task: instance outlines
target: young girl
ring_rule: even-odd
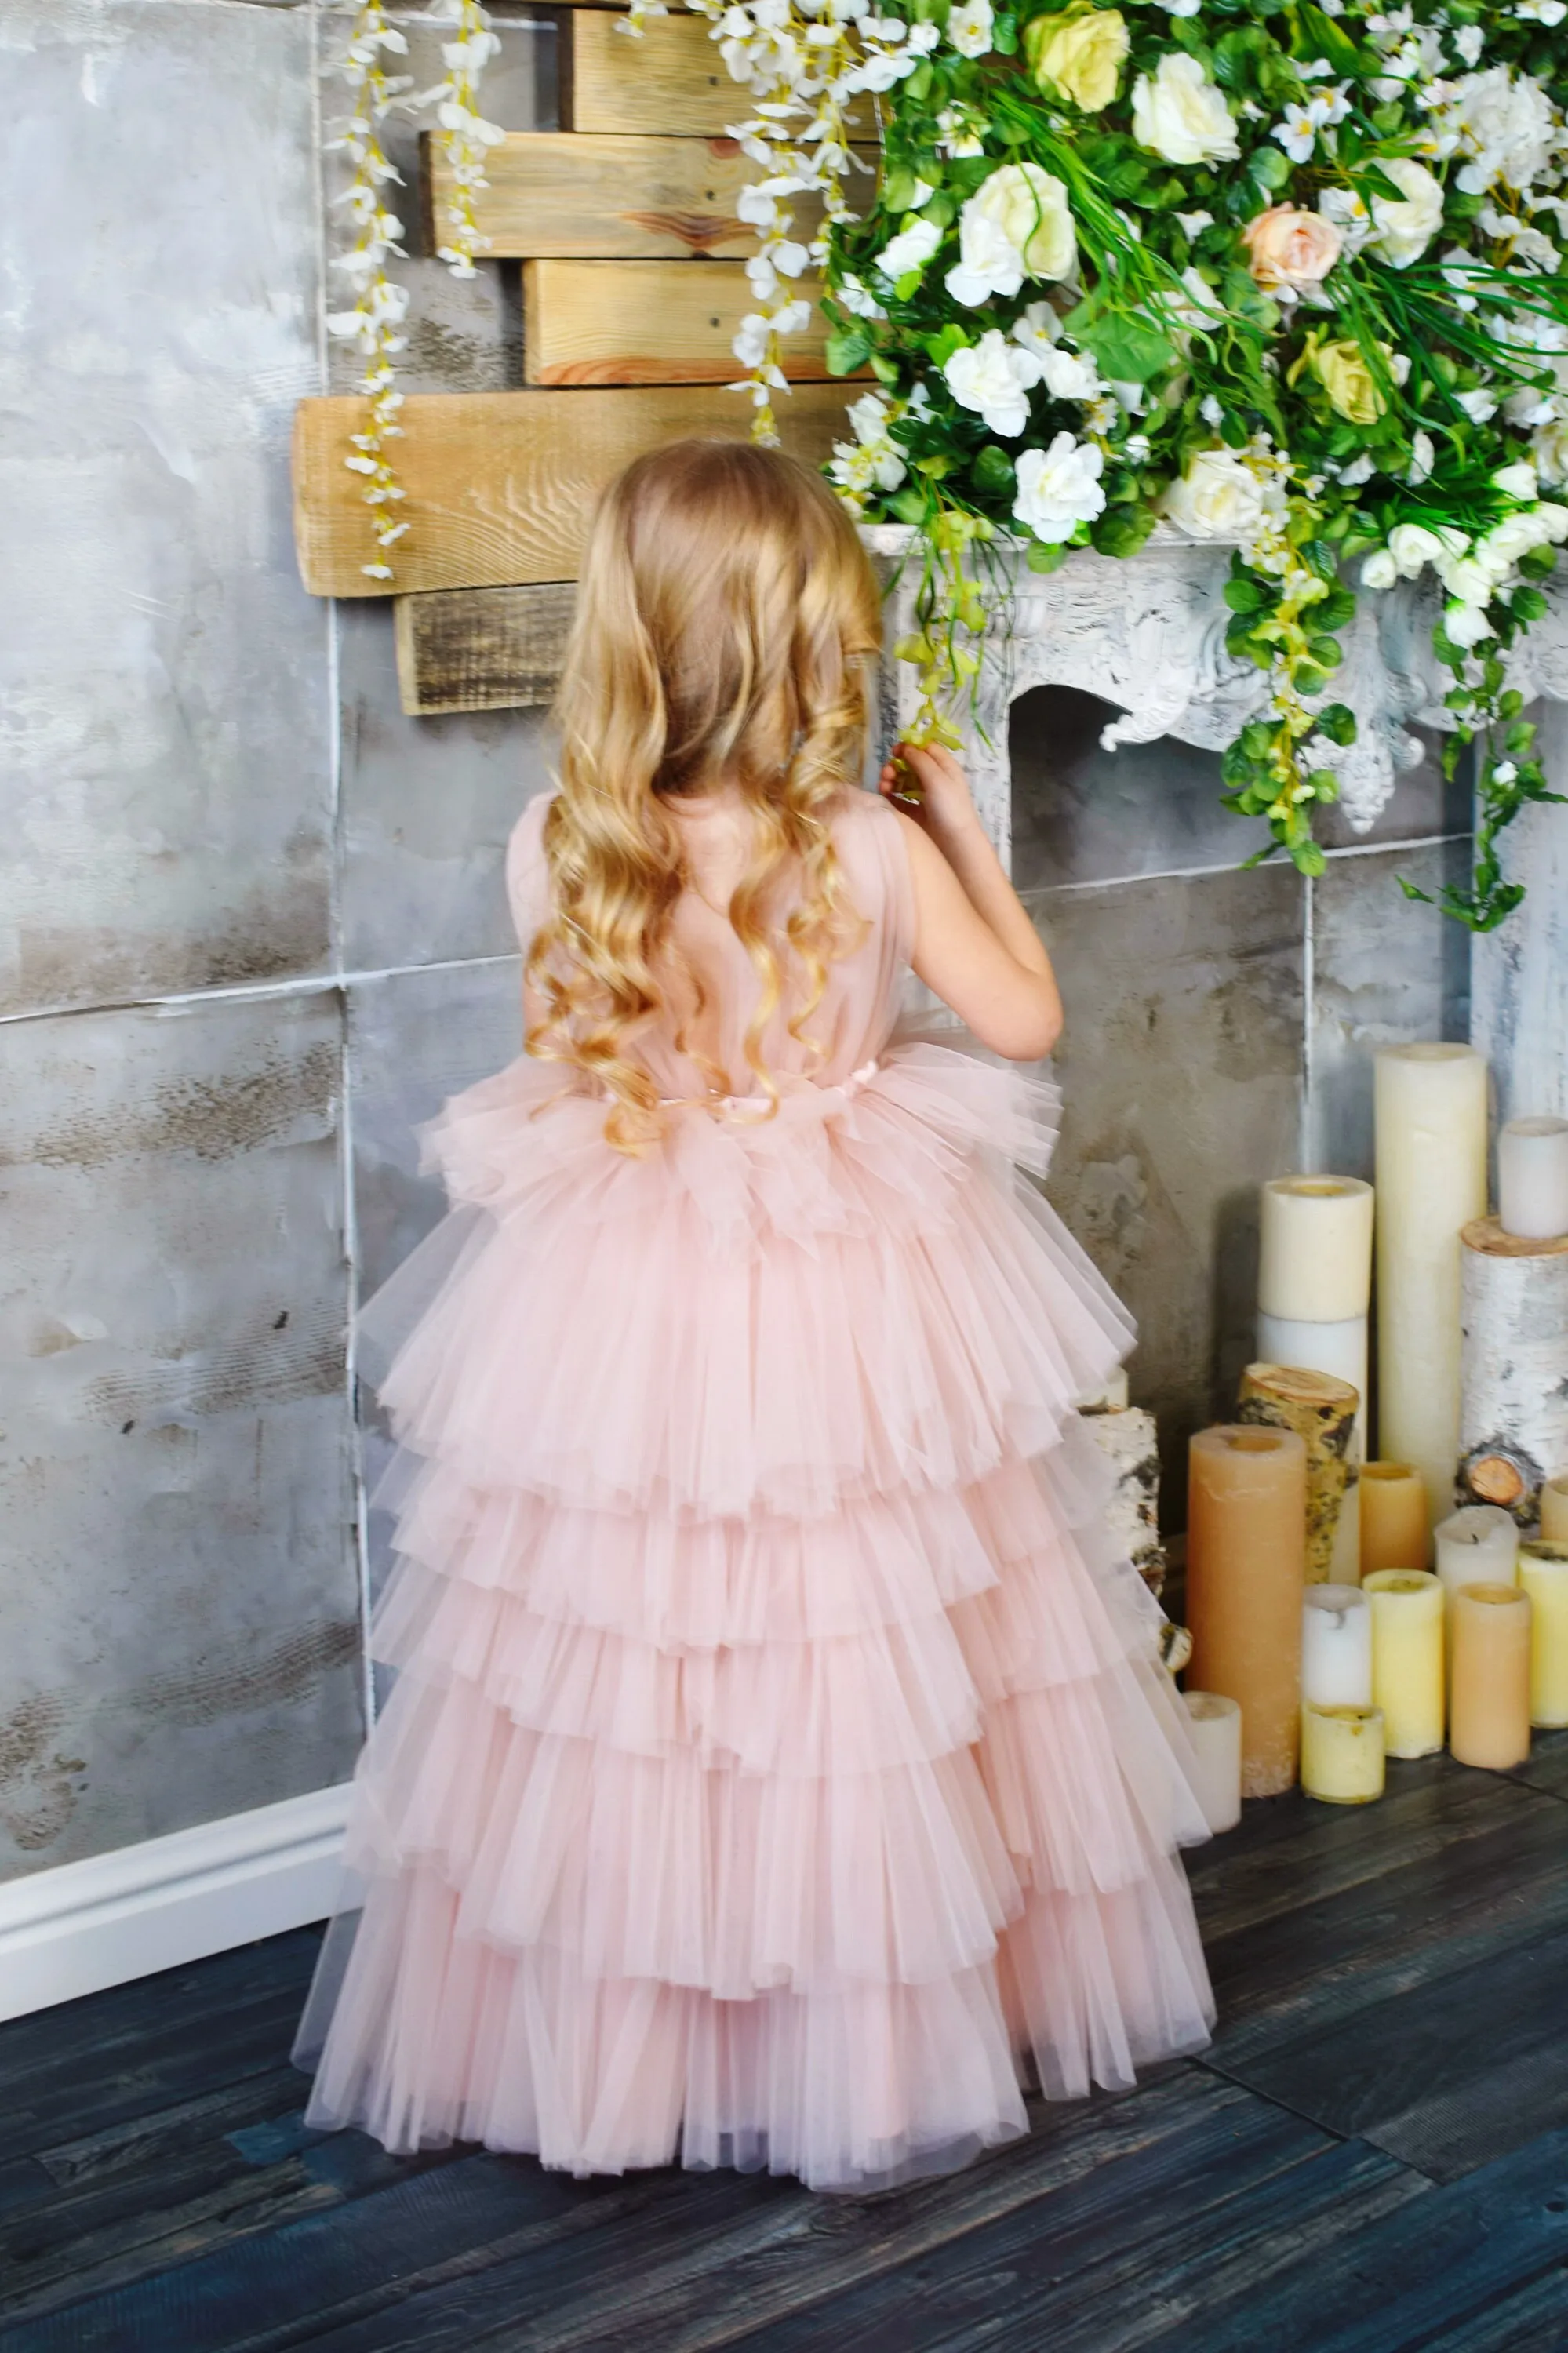
[[[525,962],[525,1058],[450,1103],[429,1136],[461,1222],[415,1255],[446,1269],[381,1390],[414,1474],[399,1493],[398,1567],[376,1614],[376,1654],[401,1670],[359,1771],[349,1856],[366,1890],[344,1976],[327,1961],[313,2009],[332,2011],[308,2119],[361,2126],[397,2150],[468,2138],[584,2174],[659,2165],[768,2167],[821,2188],[865,2189],[956,2162],[1027,2128],[1022,2087],[1070,2097],[1205,2041],[1213,2009],[1177,1845],[1205,1834],[1185,1773],[1185,1720],[1156,1653],[1160,1614],[1102,1525],[1108,1480],[1074,1411],[1130,1344],[1122,1310],[1015,1165],[1044,1171],[1054,1097],[1033,1078],[895,1029],[910,967],[995,1056],[1032,1062],[1053,1047],[1062,1017],[1049,963],[946,754],[906,748],[874,796],[860,789],[879,599],[855,531],[825,486],[783,457],[740,444],[684,442],[637,461],[608,492],[593,527],[561,693],[560,790],[528,806],[512,842],[508,882]]]

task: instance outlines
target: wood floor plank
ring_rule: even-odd
[[[1561,1798],[1568,1798],[1568,1731],[1553,1734],[1537,1734],[1533,1736],[1531,1758],[1517,1769],[1510,1778],[1523,1784]]]

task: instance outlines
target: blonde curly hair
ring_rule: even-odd
[[[765,919],[772,886],[794,860],[800,885],[784,932],[805,978],[788,1029],[804,1042],[832,961],[860,943],[864,928],[849,902],[832,839],[830,803],[861,775],[869,723],[867,663],[880,644],[880,596],[867,558],[845,511],[819,477],[779,452],[742,442],[687,439],[636,459],[604,493],[591,528],[556,710],[562,740],[558,789],[542,837],[550,879],[550,913],[531,945],[526,976],[545,1008],[524,1040],[528,1053],[573,1064],[611,1096],[606,1134],[623,1151],[642,1152],[659,1134],[661,1117],[656,1082],[631,1050],[635,1033],[667,1008],[660,976],[675,906],[688,882],[680,830],[664,806],[672,795],[736,786],[754,819],[755,857],[730,901],[729,917],[761,980],[759,999],[746,1033],[745,1056],[772,1117],[779,1097],[761,1044],[787,987],[774,935]]]

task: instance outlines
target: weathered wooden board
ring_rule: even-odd
[[[731,348],[739,320],[755,307],[739,262],[538,260],[524,264],[525,381],[545,385],[592,385],[730,384],[743,372]],[[785,373],[793,380],[826,381],[826,322],[815,310],[809,329],[785,343]],[[814,300],[816,284],[802,281],[800,292]]]
[[[643,132],[666,136],[720,137],[748,116],[754,103],[747,90],[731,79],[705,18],[673,14],[647,20],[642,38],[634,41],[620,31],[617,12],[596,8],[561,10],[560,115],[563,127],[579,132]],[[871,111],[864,101],[849,121],[863,136],[873,133]]]
[[[541,705],[554,699],[577,594],[571,582],[438,592],[397,597],[395,609],[395,637],[401,706],[408,716]]]
[[[476,201],[477,223],[493,258],[671,258],[696,254],[743,258],[755,248],[755,232],[739,219],[736,201],[755,171],[735,141],[723,138],[682,139],[637,134],[590,136],[560,132],[513,133],[486,153],[487,185]],[[423,184],[432,206],[440,208],[451,192],[446,165],[425,136]],[[814,228],[816,216],[803,203],[797,218]]]
[[[746,438],[751,410],[740,396],[717,388],[595,388],[411,396],[402,412],[406,436],[393,446],[409,531],[394,551],[395,579],[379,583],[364,575],[372,549],[359,479],[344,468],[350,435],[364,426],[364,404],[356,396],[306,399],[296,411],[293,445],[294,522],[301,575],[311,594],[348,596],[559,581],[575,577],[589,515],[599,491],[632,457],[683,435]],[[821,462],[846,432],[842,387],[806,385],[776,406],[783,445],[808,463]]]

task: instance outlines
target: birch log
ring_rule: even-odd
[[[1255,1364],[1245,1370],[1240,1387],[1237,1421],[1290,1430],[1303,1438],[1307,1448],[1307,1579],[1309,1584],[1330,1581],[1333,1574],[1341,1513],[1359,1512],[1359,1492],[1353,1442],[1360,1396],[1354,1386],[1327,1374],[1270,1364]]]
[[[1107,1508],[1107,1522],[1120,1552],[1131,1561],[1157,1599],[1162,1590],[1166,1564],[1158,1527],[1159,1464],[1158,1438],[1154,1416],[1143,1409],[1127,1408],[1085,1411],[1085,1425],[1116,1473],[1117,1486]]]
[[[1568,1236],[1542,1241],[1510,1236],[1489,1217],[1464,1227],[1461,1237],[1461,1453],[1457,1488],[1459,1502],[1500,1504],[1524,1527],[1538,1519],[1542,1482],[1568,1465]]]

